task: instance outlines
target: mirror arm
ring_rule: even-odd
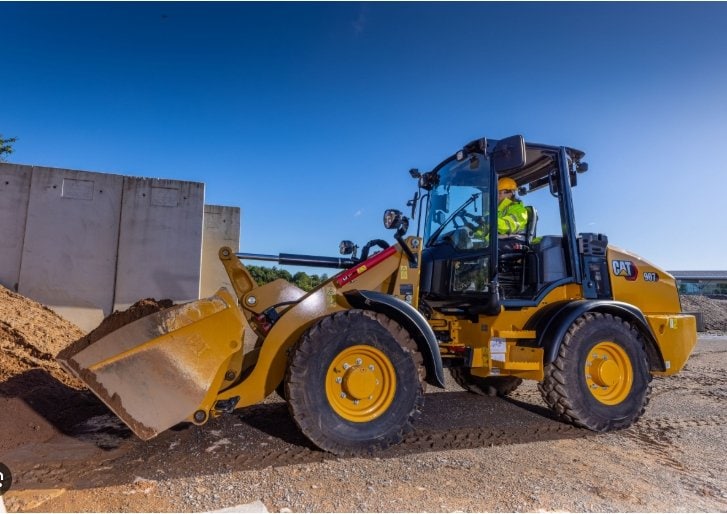
[[[409,263],[410,267],[414,268],[418,267],[418,263],[416,255],[412,251],[408,246],[403,238],[404,235],[408,229],[408,218],[403,218],[401,225],[397,230],[394,236],[395,240],[401,245],[402,249],[409,259]]]

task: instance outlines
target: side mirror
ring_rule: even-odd
[[[498,141],[493,151],[492,155],[495,171],[498,174],[510,170],[522,167],[525,163],[525,145],[523,135],[516,135]]]
[[[339,251],[341,255],[355,254],[357,247],[352,241],[348,240],[343,240],[339,245]]]
[[[392,209],[387,209],[384,214],[383,221],[385,228],[390,229],[398,229],[402,225],[403,215],[400,210]]]

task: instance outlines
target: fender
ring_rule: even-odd
[[[352,307],[362,309],[372,310],[386,315],[398,322],[411,334],[424,358],[427,373],[426,382],[444,389],[444,375],[442,362],[437,341],[433,331],[427,321],[421,313],[409,304],[398,298],[384,293],[374,291],[352,290],[343,294]]]
[[[552,363],[557,357],[562,340],[570,327],[577,318],[588,312],[610,313],[632,323],[646,341],[646,352],[652,369],[664,371],[665,365],[654,336],[649,325],[640,309],[628,303],[609,300],[581,300],[571,302],[554,304],[530,320],[526,329],[536,330],[538,336],[536,344],[544,349],[544,365]]]

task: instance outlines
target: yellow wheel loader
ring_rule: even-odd
[[[682,313],[674,277],[637,256],[608,244],[605,234],[577,233],[571,192],[587,166],[583,152],[572,148],[525,143],[521,135],[499,140],[479,139],[468,144],[428,172],[409,171],[418,183],[409,218],[394,209],[384,214],[385,228],[394,229],[393,244],[375,239],[360,249],[350,241],[341,242],[341,257],[237,254],[224,247],[218,253],[235,291],[220,290],[212,297],[159,311],[120,328],[87,347],[58,356],[65,368],[81,379],[142,439],[148,439],[184,420],[200,425],[212,418],[260,402],[277,389],[288,402],[290,413],[302,432],[319,448],[337,454],[366,454],[400,442],[422,410],[426,383],[443,388],[445,367],[464,389],[482,395],[507,395],[525,379],[538,381],[544,401],[564,421],[599,432],[626,428],[639,419],[648,403],[651,377],[675,374],[683,367],[696,342],[695,318]],[[283,280],[257,285],[240,259],[273,260],[281,264],[326,266],[342,270],[308,294]],[[528,212],[527,231],[505,245],[497,227],[497,181],[504,176],[514,180]],[[417,234],[406,236],[410,220],[417,219]]]

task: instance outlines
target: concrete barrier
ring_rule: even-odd
[[[114,310],[124,310],[141,298],[169,298],[177,302],[199,299],[201,249],[204,203],[204,184],[194,182],[126,177],[124,179],[118,248]]]
[[[0,282],[8,288],[17,291],[19,280],[26,220],[31,183],[31,175],[20,165],[0,163],[0,264]]]
[[[85,330],[90,330],[115,309],[122,310],[142,298],[170,299],[179,303],[199,298],[201,288],[207,297],[223,285],[233,290],[216,255],[220,246],[239,247],[239,207],[204,206],[204,183],[131,177],[119,175],[14,164],[0,163],[0,284],[44,304]],[[207,249],[203,257],[203,242]]]
[[[18,292],[48,306],[65,318],[74,321],[83,329],[94,328],[112,309],[116,274],[116,256],[123,180],[122,176],[52,168],[33,167],[18,288]]]
[[[220,248],[227,245],[235,252],[239,252],[240,226],[240,207],[234,207],[207,205],[204,208],[204,226],[202,242],[202,250],[200,288],[200,297],[212,296],[220,287],[226,287],[232,294],[234,292],[226,272],[219,259],[218,254]]]

